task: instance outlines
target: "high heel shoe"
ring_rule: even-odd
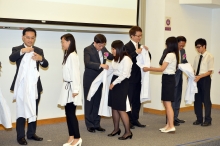
[[[121,131],[120,129],[115,133],[113,133],[114,131],[110,134],[107,135],[110,137],[112,137],[116,135],[116,134],[120,135]]]
[[[72,145],[69,146],[81,146],[82,144],[82,139],[80,138],[78,142],[76,144]]]
[[[174,126],[173,128],[172,128],[168,130],[165,130],[167,129],[160,131],[163,133],[175,133],[176,130]]]
[[[71,144],[74,140],[74,138],[71,142],[63,144],[63,146],[70,146]]]
[[[129,138],[130,138],[131,140],[133,135],[131,131],[131,135],[130,135],[126,137],[122,137],[124,136],[117,138],[120,140],[125,140]]]

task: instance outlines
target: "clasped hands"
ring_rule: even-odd
[[[42,61],[43,59],[44,58],[40,55],[34,52],[34,56],[32,56],[32,59],[36,61]],[[21,52],[22,50],[22,53],[29,53],[35,50],[33,49],[35,48],[29,47],[25,47],[27,48],[22,48]]]

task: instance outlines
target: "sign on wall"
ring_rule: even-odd
[[[171,17],[165,17],[165,31],[171,31]]]

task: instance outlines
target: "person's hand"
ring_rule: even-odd
[[[148,67],[144,67],[143,70],[145,72],[149,71],[149,68]]]
[[[109,69],[109,66],[106,64],[101,64],[100,67],[107,70]]]
[[[35,52],[33,57],[32,55],[32,59],[36,61],[42,61],[43,57],[42,59],[42,56],[36,53]]]
[[[33,51],[35,49],[31,47],[25,47],[27,48],[23,48],[21,49],[22,53],[28,53]]]
[[[111,84],[110,85],[109,89],[112,90],[114,86],[115,85]]]
[[[144,49],[149,50],[149,48],[147,46],[143,46]]]
[[[140,49],[136,49],[136,53],[139,54],[142,52],[142,48],[138,48]]]
[[[197,82],[199,81],[201,77],[199,76],[195,76],[195,77],[194,81]]]
[[[79,94],[77,93],[72,93],[72,96],[73,98]]]

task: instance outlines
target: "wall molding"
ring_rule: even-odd
[[[40,125],[42,125],[53,124],[66,122],[66,117],[60,117],[58,118],[43,119],[39,120],[37,122],[38,127]],[[16,123],[12,123],[12,128],[8,129],[5,129],[1,124],[0,126],[0,130],[2,130],[11,131],[13,127],[14,129],[16,127]],[[84,115],[77,115],[77,119],[80,120],[84,120]]]
[[[59,123],[66,122],[66,117],[58,117],[60,118],[56,118],[46,119],[38,120],[37,123],[38,126],[41,125],[54,124]],[[165,110],[160,110],[148,108],[143,108],[143,112],[152,114],[161,115],[165,115]],[[187,106],[189,107],[184,107],[180,108],[180,112],[194,111],[192,110],[194,110],[194,106]],[[16,127],[16,123],[12,123],[12,128],[10,129],[5,129],[1,124],[0,126],[0,130],[2,130],[11,131],[13,127],[14,128]],[[220,105],[214,104],[212,104],[212,109],[219,109],[220,111]],[[77,115],[77,119],[80,120],[84,120],[84,115]],[[104,118],[106,117],[101,117]]]

